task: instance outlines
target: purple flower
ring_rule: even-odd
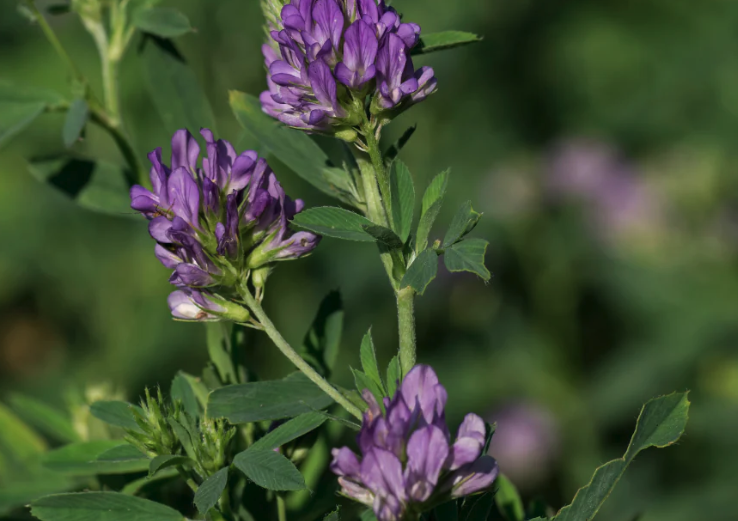
[[[279,260],[295,259],[309,254],[318,244],[320,237],[308,232],[293,232],[287,224],[304,206],[301,200],[293,201],[287,196],[266,162],[251,150],[238,154],[229,142],[215,139],[210,129],[202,129],[201,133],[206,143],[207,156],[200,161],[200,147],[194,137],[186,130],[178,130],[172,138],[171,169],[162,162],[160,147],[148,155],[152,165],[150,176],[152,191],[138,185],[131,188],[131,206],[149,219],[149,233],[157,242],[154,253],[164,266],[173,271],[169,282],[183,289],[170,297],[170,306],[176,318],[191,318],[215,311],[210,304],[216,299],[221,307],[230,308],[220,297],[232,298],[236,279],[247,280],[251,270],[269,266]],[[240,314],[236,311],[228,311],[229,316]],[[203,295],[211,295],[211,300],[204,300]],[[202,288],[208,288],[209,293],[201,293]],[[332,95],[328,92],[328,103]]]
[[[193,321],[214,321],[219,320],[218,313],[224,313],[225,309],[211,300],[212,297],[207,293],[186,289],[180,289],[170,294],[168,298],[168,303],[171,311],[174,318],[182,320]]]
[[[385,5],[384,0],[292,0],[280,8],[281,0],[264,0],[262,4],[271,38],[262,48],[268,72],[267,81],[268,89],[259,96],[264,111],[287,125],[313,132],[332,133],[341,128],[356,126],[361,122],[364,96],[369,95],[373,98],[372,113],[383,113],[385,118],[392,117],[387,111],[403,110],[414,103],[420,102],[437,89],[433,69],[426,67],[415,70],[409,54],[419,41],[421,28],[416,24],[403,23],[395,10]]]
[[[347,447],[333,450],[332,471],[338,475],[343,494],[372,508],[379,521],[399,521],[408,512],[419,513],[440,501],[464,496],[490,488],[499,472],[494,458],[482,454],[486,438],[485,422],[476,414],[468,414],[459,429],[453,444],[445,420],[446,390],[439,382],[433,368],[419,364],[408,373],[394,397],[384,399],[384,412],[370,391],[364,390],[363,396],[369,407],[364,416],[362,427],[357,439],[361,454],[361,458]]]

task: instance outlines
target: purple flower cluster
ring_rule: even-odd
[[[420,26],[412,23],[403,23],[395,10],[385,5],[384,0],[292,0],[281,8],[280,17],[272,16],[269,25],[272,41],[262,47],[268,72],[267,79],[269,90],[262,93],[260,98],[265,112],[290,126],[316,132],[331,132],[342,126],[354,126],[360,122],[358,111],[363,111],[365,95],[373,94],[372,111],[376,113],[400,110],[424,99],[437,88],[433,70],[429,67],[414,68],[409,52],[419,42]]]
[[[190,133],[184,129],[176,132],[172,139],[171,168],[162,162],[161,147],[148,154],[151,164],[150,177],[153,191],[137,185],[131,189],[131,207],[149,218],[149,233],[157,242],[154,253],[164,266],[173,270],[169,282],[180,288],[169,296],[169,304],[175,318],[194,320],[215,320],[228,312],[228,302],[216,294],[221,290],[228,294],[233,286],[253,270],[266,269],[275,261],[299,258],[310,253],[318,244],[320,237],[308,232],[292,233],[287,224],[303,207],[302,201],[288,198],[266,161],[250,150],[239,155],[227,140],[215,140],[210,130],[202,128],[201,133],[207,144],[207,155],[199,165],[200,145]]]
[[[430,366],[418,365],[407,374],[395,396],[384,400],[384,413],[371,393],[366,389],[362,395],[369,405],[357,440],[361,451],[361,459],[347,447],[333,450],[332,471],[338,475],[343,494],[371,507],[380,521],[399,521],[409,512],[418,513],[439,502],[468,495],[489,488],[497,477],[498,468],[494,458],[482,454],[486,439],[485,422],[476,414],[468,414],[459,428],[456,439],[452,444],[445,418],[446,391]]]

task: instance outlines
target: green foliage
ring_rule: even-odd
[[[233,362],[233,353],[232,336],[233,324],[226,322],[214,322],[206,324],[207,338],[207,346],[210,359],[215,366],[219,374],[220,382],[227,384],[234,384],[239,381],[235,366]]]
[[[392,202],[393,222],[397,233],[404,244],[407,240],[411,231],[413,221],[415,200],[415,191],[411,174],[409,170],[405,164],[398,160],[393,163],[393,167],[391,172],[390,189]]]
[[[5,81],[0,81],[0,147],[1,147],[26,128],[40,115],[50,107],[64,103],[64,97],[52,91],[25,86],[21,87]]]
[[[482,239],[468,239],[461,242],[457,243],[445,250],[444,257],[444,261],[447,269],[452,272],[456,272],[467,271],[475,274],[487,281],[491,278],[491,274],[484,265],[484,260],[487,247],[489,243]]]
[[[437,276],[438,262],[438,256],[434,250],[428,249],[419,254],[412,263],[403,277],[401,283],[401,287],[412,287],[418,294],[422,295],[428,285]]]
[[[428,237],[434,222],[441,208],[448,183],[449,171],[447,170],[436,176],[426,190],[423,196],[422,203],[421,216],[418,226],[415,251],[418,253],[424,251],[428,243]]]
[[[47,468],[71,476],[84,476],[98,474],[121,474],[144,471],[149,468],[149,459],[134,447],[127,443],[120,440],[96,440],[94,441],[73,443],[50,451],[44,454],[41,460],[43,465]]]
[[[344,311],[340,293],[332,290],[321,302],[310,329],[306,334],[303,340],[300,353],[321,375],[329,377],[332,372],[339,352],[343,328]]]
[[[89,109],[87,102],[83,98],[78,98],[73,101],[68,110],[65,119],[62,131],[62,138],[64,145],[68,148],[75,144],[81,137],[88,119]]]
[[[305,488],[304,478],[291,461],[281,454],[272,450],[258,449],[248,449],[237,455],[234,459],[234,465],[258,486],[275,491],[290,491],[301,490]]]
[[[19,460],[23,461],[38,455],[46,449],[46,445],[45,441],[23,422],[9,409],[0,402],[0,454],[6,453],[11,454]]]
[[[471,201],[467,201],[456,213],[443,240],[442,247],[447,248],[461,240],[475,228],[481,218],[481,214],[473,210]]]
[[[159,455],[150,460],[148,471],[149,478],[155,475],[160,471],[169,468],[179,466],[193,466],[194,462],[191,458],[181,455]]]
[[[74,442],[81,441],[70,420],[66,415],[42,402],[28,396],[19,394],[15,394],[10,397],[9,402],[13,409],[30,424],[48,436],[56,440],[69,443]]]
[[[103,213],[140,218],[130,207],[129,189],[133,174],[128,168],[111,163],[66,155],[31,159],[28,165],[29,172],[38,180],[55,188],[84,208]]]
[[[311,412],[302,414],[286,422],[270,432],[252,444],[248,450],[268,450],[275,449],[320,427],[325,422],[327,418],[324,414],[317,412]]]
[[[170,390],[170,394],[172,401],[180,401],[185,412],[194,418],[199,418],[203,414],[207,398],[208,391],[204,384],[196,378],[180,371],[173,379]]]
[[[339,504],[334,511],[326,515],[323,519],[323,521],[339,521],[341,520],[340,511],[341,508]]]
[[[114,492],[84,492],[71,494],[60,494],[47,496],[34,502],[31,506],[31,512],[34,516],[43,521],[185,521],[184,516],[167,506],[148,500]]]
[[[387,395],[381,378],[377,361],[375,349],[371,334],[371,327],[364,336],[361,343],[360,350],[360,357],[363,371],[369,379],[374,382],[381,392],[381,396]]]
[[[216,505],[227,485],[229,468],[227,467],[218,471],[204,481],[198,488],[194,497],[194,502],[199,512],[205,514]]]
[[[555,517],[556,521],[588,521],[594,518],[603,504],[610,494],[628,466],[640,451],[650,447],[664,448],[677,442],[683,433],[687,423],[690,402],[687,393],[672,393],[674,394],[653,399],[644,405],[637,421],[635,431],[625,454],[622,458],[611,461],[597,469],[589,484],[579,490],[570,505],[563,508]]]
[[[134,410],[138,411],[141,415],[144,411],[138,406],[126,402],[118,401],[97,401],[90,406],[90,412],[93,416],[106,423],[115,426],[136,431],[140,429],[135,417]]]
[[[376,226],[370,220],[356,213],[336,207],[317,207],[305,210],[297,214],[292,222],[295,226],[309,230],[319,234],[340,239],[364,242],[373,242],[377,239],[367,232],[365,227],[371,227]]]
[[[327,407],[333,400],[301,373],[294,373],[284,379],[280,380],[256,382],[223,387],[212,392],[209,397],[207,412],[210,417],[224,417],[234,424],[266,420],[277,420],[296,416],[300,414]]]
[[[500,474],[497,478],[495,482],[497,489],[494,498],[498,509],[506,521],[524,521],[526,516],[523,503],[516,488],[504,475]]]
[[[382,408],[382,398],[384,395],[383,391],[377,383],[363,372],[352,368],[352,372],[355,380],[356,389],[361,393],[366,389],[369,390]]]
[[[390,361],[387,368],[386,382],[387,390],[387,395],[390,397],[394,396],[395,393],[402,378],[398,356],[394,356]]]
[[[192,31],[189,19],[177,9],[168,7],[155,7],[147,9],[139,9],[134,12],[133,23],[140,30],[165,38],[177,37]]]
[[[490,492],[485,492],[487,493],[466,497],[461,503],[459,521],[487,521],[493,506],[494,500],[494,493]]]
[[[391,250],[401,249],[404,245],[403,241],[399,238],[395,232],[388,228],[378,225],[373,224],[371,225],[363,225],[362,227],[364,231],[373,237],[380,244]]]
[[[209,128],[216,134],[216,126],[212,110],[207,98],[196,77],[176,48],[170,41],[148,37],[141,55],[149,94],[168,134],[173,135],[176,130],[183,128],[189,129],[194,135],[202,127]]]
[[[479,42],[483,39],[475,34],[462,31],[445,31],[443,32],[426,34],[421,36],[419,44],[413,49],[412,54],[426,54],[437,51],[444,50]]]
[[[327,156],[304,132],[285,127],[263,112],[259,100],[251,95],[236,91],[230,91],[229,96],[231,108],[242,127],[274,156],[301,177],[318,189],[351,205],[355,205],[357,200],[356,190],[349,175],[342,170],[331,166]]]

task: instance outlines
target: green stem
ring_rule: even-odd
[[[261,306],[255,299],[244,283],[239,288],[239,294],[253,314],[259,321],[267,334],[281,352],[299,369],[312,381],[341,406],[358,419],[362,420],[362,412],[329,383],[308,364],[289,344],[279,332],[266,314]]]
[[[129,168],[125,173],[128,183],[132,185],[138,183],[146,186],[149,182],[145,174],[145,170],[139,161],[138,157],[128,137],[120,127],[113,122],[105,111],[95,104],[90,103],[90,119],[106,131],[107,131],[118,147]]]
[[[379,193],[381,194],[380,203],[381,213],[385,216],[386,224],[383,225],[394,228],[392,214],[390,188],[390,180],[375,132],[374,125],[372,125],[365,115],[365,120],[362,126],[362,133],[364,136],[367,149],[375,175],[375,182],[379,187]]]
[[[287,521],[287,517],[285,500],[281,495],[277,495],[277,499],[278,519],[280,521]]]
[[[187,484],[193,492],[197,492],[199,486],[195,482],[189,475],[187,471],[180,465],[177,465],[176,468],[180,476]]]
[[[220,510],[224,518],[229,519],[233,519],[233,513],[231,509],[230,500],[230,493],[227,485],[226,486],[219,500],[219,504]]]
[[[397,292],[398,323],[399,337],[399,358],[403,376],[407,374],[415,364],[416,358],[416,337],[415,328],[414,305],[415,292],[410,286]]]
[[[34,15],[36,20],[47,39],[65,64],[70,70],[77,81],[84,83],[85,79],[68,54],[57,37],[53,30],[48,23],[45,18],[36,6],[33,0],[25,0],[26,5]]]

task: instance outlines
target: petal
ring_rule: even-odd
[[[368,506],[373,506],[374,495],[367,489],[353,481],[342,477],[339,477],[338,481],[342,488],[342,493],[347,496],[355,500]]]
[[[362,482],[373,492],[378,496],[383,496],[392,495],[403,501],[406,499],[405,488],[405,482],[402,473],[402,464],[395,454],[380,448],[375,448],[365,455],[361,465],[361,474]]]
[[[135,185],[130,189],[131,208],[140,212],[145,213],[153,214],[157,212],[159,203],[158,197],[145,188],[139,185]]]
[[[431,367],[426,365],[417,365],[409,372],[403,381],[400,391],[405,402],[412,412],[418,405],[427,424],[432,423],[434,418],[437,414],[442,413],[445,406],[445,389],[439,384],[437,376]]]
[[[171,164],[172,171],[182,166],[193,170],[196,168],[200,150],[200,148],[197,142],[187,129],[181,129],[176,131],[172,139],[171,145],[172,149]]]
[[[358,80],[359,74],[348,67],[344,62],[341,62],[336,65],[335,70],[336,79],[343,84],[349,87],[356,88],[359,84]]]
[[[177,290],[169,295],[168,300],[168,304],[173,316],[176,318],[195,320],[204,313],[194,302],[186,292],[182,290]]]
[[[485,455],[478,459],[474,462],[458,470],[452,475],[451,480],[452,488],[451,493],[452,497],[456,498],[466,496],[481,491],[490,487],[498,475],[499,469],[495,460],[490,456]]]
[[[172,222],[163,216],[155,218],[149,222],[148,230],[152,238],[161,243],[167,244],[172,242],[168,232],[172,227]]]
[[[246,151],[237,157],[232,166],[231,178],[229,186],[229,191],[237,191],[241,190],[247,186],[249,181],[258,157],[257,153],[253,151]]]
[[[184,261],[180,257],[165,247],[158,243],[155,247],[155,255],[160,262],[167,268],[171,269],[175,269],[177,265]]]
[[[316,97],[321,104],[326,107],[335,107],[337,104],[337,87],[330,68],[324,61],[320,60],[309,64],[308,73],[312,87]]]
[[[333,459],[330,466],[332,471],[339,476],[346,476],[355,479],[359,479],[360,469],[360,463],[356,454],[347,447],[343,447],[339,449],[337,448],[332,450]]]
[[[212,285],[215,281],[211,275],[194,264],[182,263],[176,266],[176,274],[179,280],[185,285],[195,287],[203,287]]]
[[[407,463],[406,472],[408,493],[413,500],[422,502],[428,499],[437,483],[442,468],[448,456],[449,448],[445,435],[439,428],[430,425],[414,432],[409,439],[407,446]]]
[[[199,229],[199,210],[200,194],[198,186],[188,171],[184,168],[177,168],[170,177],[168,181],[168,194],[172,209],[176,215],[180,217],[193,226]]]
[[[319,32],[326,37],[330,38],[333,47],[337,47],[340,41],[344,25],[344,18],[341,9],[335,0],[318,0],[315,4],[312,14],[313,19],[319,28]]]

